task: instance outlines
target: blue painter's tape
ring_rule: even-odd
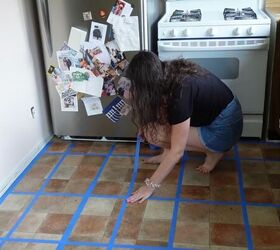
[[[175,235],[176,229],[177,217],[179,209],[179,202],[181,190],[182,182],[183,184],[184,169],[187,159],[187,155],[185,152],[184,155],[181,161],[177,187],[176,193],[176,197],[174,206],[173,211],[172,222],[171,220],[170,230],[168,244],[168,248],[172,248],[173,246]]]
[[[280,208],[280,204],[265,203],[248,202],[247,201],[247,206],[252,206],[265,207]]]
[[[101,175],[114,149],[115,145],[112,145],[110,150],[108,154],[104,160],[103,160],[102,164],[97,173],[94,179],[90,185],[89,186],[83,198],[74,214],[71,219],[60,241],[59,245],[57,249],[64,249],[64,246],[67,242],[78,219],[87,202],[90,197],[92,192],[97,184],[98,180],[98,179]]]
[[[140,139],[138,136],[136,144],[136,149],[134,163],[132,177],[128,190],[126,198],[128,198],[131,194],[133,190],[134,185],[136,178],[138,170],[139,159],[140,145]],[[118,231],[120,227],[121,223],[126,207],[126,199],[122,201],[122,205],[120,211],[113,229],[111,237],[109,243],[108,249],[112,249],[113,247],[114,242],[117,236]]]
[[[46,244],[57,244],[60,242],[56,240],[51,240],[35,239],[19,238],[10,238],[6,241],[11,242],[18,242],[25,243],[23,242],[30,243]]]
[[[220,201],[204,200],[196,200],[184,198],[183,198],[179,200],[181,201],[181,202],[197,204],[201,204],[216,205],[233,206],[239,206],[243,203],[239,202],[234,202]]]
[[[82,246],[97,247],[106,247],[109,245],[105,243],[93,242],[80,242],[72,241],[68,241],[63,245],[74,246]]]
[[[253,243],[251,233],[248,216],[247,212],[246,199],[244,189],[243,181],[243,177],[242,173],[241,164],[238,151],[237,145],[235,145],[234,148],[234,156],[236,164],[238,176],[239,186],[241,201],[242,211],[243,219],[245,230],[246,238],[247,242],[247,246],[249,250],[253,250]]]

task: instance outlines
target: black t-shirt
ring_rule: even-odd
[[[190,126],[197,127],[209,125],[232,100],[233,99],[233,95],[230,89],[219,79],[211,73],[207,71],[201,75],[190,75],[186,77],[183,81],[181,86],[173,90],[169,99],[168,104],[168,120],[170,124],[177,124],[191,118],[190,122]]]

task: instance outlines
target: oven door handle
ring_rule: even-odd
[[[178,51],[176,52],[199,51],[217,51],[240,50],[257,50],[268,49],[268,43],[266,42],[262,43],[241,45],[223,46],[192,46],[194,47],[188,46],[183,46],[163,45],[159,44],[158,49],[158,51],[166,52],[170,52],[170,51],[174,52]]]

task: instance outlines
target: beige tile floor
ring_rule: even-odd
[[[189,153],[173,170],[163,183],[161,188],[147,201],[142,204],[127,204],[125,200],[133,190],[142,185],[145,178],[150,177],[157,166],[143,163],[144,158],[160,152],[156,150],[151,150],[147,145],[132,143],[76,142],[61,141],[55,138],[16,181],[12,187],[0,199],[0,248],[13,250],[22,249],[161,249],[247,249],[273,250],[280,249],[280,144],[241,141],[234,149],[229,152],[210,175],[202,175],[194,169],[204,160],[201,154]]]

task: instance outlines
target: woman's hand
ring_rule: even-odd
[[[136,191],[132,193],[132,194],[127,200],[128,203],[134,203],[138,201],[141,203],[152,195],[154,191],[154,189],[145,185],[146,186],[143,186]]]

